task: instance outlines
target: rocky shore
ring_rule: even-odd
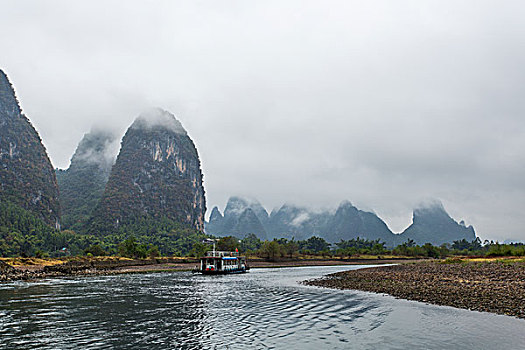
[[[305,284],[309,285],[341,289],[351,289],[379,293],[384,293],[399,298],[472,310],[489,312],[525,318],[525,262],[458,262],[450,263],[433,261],[389,266],[368,268],[331,274],[320,279],[306,281]]]

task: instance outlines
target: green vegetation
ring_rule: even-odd
[[[283,259],[309,256],[347,258],[365,256],[374,256],[379,258],[383,256],[425,258],[448,258],[445,263],[457,263],[462,261],[457,256],[480,256],[484,257],[507,256],[525,256],[525,245],[520,243],[510,244],[502,244],[487,241],[482,244],[479,238],[470,242],[464,240],[456,241],[452,244],[444,244],[438,247],[428,243],[421,245],[416,245],[414,241],[410,240],[392,249],[385,248],[385,243],[375,240],[368,240],[359,238],[340,241],[332,246],[323,239],[315,236],[303,241],[288,240],[283,238],[270,241],[261,241],[255,235],[251,234],[241,240],[231,236],[221,238],[218,243],[218,249],[229,250],[237,249],[242,253],[266,259],[272,261]]]
[[[189,227],[166,218],[151,218],[143,217],[137,218],[127,225],[115,228],[113,233],[105,236],[101,235],[78,234],[71,230],[58,231],[50,227],[32,213],[12,203],[0,203],[0,257],[56,257],[68,255],[85,255],[94,256],[117,255],[132,258],[140,258],[164,256],[200,256],[212,248],[202,241],[210,237]],[[462,261],[453,257],[464,256],[491,257],[516,256],[521,257],[525,256],[525,245],[519,243],[511,244],[501,244],[487,241],[483,243],[478,239],[470,242],[463,240],[437,247],[430,244],[418,245],[410,240],[392,249],[387,249],[384,243],[377,240],[371,241],[359,238],[339,242],[333,245],[316,236],[300,241],[284,239],[277,239],[270,241],[262,241],[253,234],[249,234],[243,240],[232,236],[220,238],[217,243],[217,249],[231,251],[238,250],[242,253],[273,261],[309,256],[316,256],[344,258],[364,256],[392,256],[426,258],[448,258],[445,263],[457,263]]]
[[[56,169],[56,175],[57,181],[60,191],[61,220],[62,228],[70,229],[79,232],[91,216],[93,210],[101,198],[110,173],[113,160],[108,154],[112,152],[108,150],[115,141],[116,137],[112,132],[100,130],[93,130],[83,136],[71,160],[71,164],[67,170]]]
[[[60,187],[60,199],[62,210],[62,219],[61,226],[65,228],[77,231],[81,231],[84,225],[89,219],[94,208],[102,196],[105,184],[105,180],[100,178],[96,173],[90,174],[80,173],[79,171],[63,170],[57,169],[56,173],[58,183]]]
[[[69,255],[85,255],[89,254],[93,256],[112,255],[119,255],[129,257],[179,256],[189,254],[195,245],[202,241],[207,236],[193,229],[166,219],[152,220],[140,219],[127,226],[121,226],[115,233],[105,236],[79,234],[70,230],[59,231],[50,227],[30,212],[10,203],[0,203],[0,257],[14,257],[18,256],[27,257],[55,257]]]
[[[33,213],[49,225],[54,225],[60,214],[60,206],[58,200],[58,188],[52,166],[45,149],[37,132],[27,117],[21,113],[13,88],[4,73],[0,71],[0,126],[0,153],[3,153],[1,157],[0,178],[0,203],[4,204],[8,202],[15,204]],[[10,116],[7,110],[15,114]]]
[[[167,112],[159,111],[158,122],[151,124],[143,117],[139,117],[127,131],[122,140],[122,145],[116,162],[113,166],[99,202],[89,214],[91,218],[86,224],[84,229],[86,233],[104,236],[122,232],[131,233],[140,241],[144,231],[154,232],[161,235],[163,240],[173,241],[172,237],[168,237],[173,230],[177,232],[186,231],[186,227],[190,226],[202,231],[205,211],[204,189],[202,185],[202,174],[197,151],[194,144],[175,117]],[[173,253],[177,251],[186,253],[191,250],[191,246],[166,249],[164,253]],[[156,245],[162,250],[163,242],[146,242]],[[77,192],[84,190],[80,187]]]

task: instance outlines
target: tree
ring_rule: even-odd
[[[257,250],[261,247],[262,243],[260,239],[254,234],[250,232],[245,238],[241,240],[240,246],[240,250],[243,252],[247,252],[251,251],[253,252]]]
[[[427,243],[422,246],[422,247],[425,253],[425,256],[428,257],[435,258],[439,258],[440,254],[439,248],[436,247],[429,243]]]
[[[146,258],[147,254],[147,246],[144,244],[138,244],[134,236],[130,236],[130,237],[120,244],[119,245],[119,254],[122,256],[132,258]]]
[[[260,249],[260,255],[271,261],[276,261],[281,254],[280,244],[275,240],[270,242],[269,241],[265,241]]]
[[[226,237],[220,238],[217,244],[217,249],[223,251],[234,251],[239,248],[240,244],[238,239],[232,236],[230,236]]]
[[[136,240],[134,236],[131,236],[124,241],[125,242],[120,243],[118,247],[119,255],[123,256],[124,257],[134,257],[135,253],[136,253],[137,245]]]
[[[414,247],[416,246],[416,242],[412,239],[408,239],[405,244],[406,244],[407,247]]]
[[[105,256],[106,254],[105,250],[99,245],[101,244],[94,244],[88,247],[89,248],[84,249],[84,252],[87,256],[87,254],[92,254],[92,256]]]
[[[292,240],[291,240],[286,243],[285,242],[284,248],[285,254],[289,256],[289,258],[293,258],[293,255],[297,253],[299,249],[299,245],[292,237]]]
[[[208,250],[209,246],[201,242],[197,242],[195,243],[194,243],[190,252],[189,255],[194,257],[199,258],[205,255],[206,251]]]
[[[311,251],[315,253],[319,253],[324,251],[328,251],[330,249],[330,245],[322,238],[315,236],[314,236],[305,241],[302,241],[301,249],[303,250],[307,250]]]
[[[147,252],[147,256],[151,258],[155,258],[160,256],[160,252],[158,247],[155,245],[154,245],[150,247]]]

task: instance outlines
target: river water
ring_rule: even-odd
[[[335,272],[358,268],[357,266],[254,269],[244,275],[212,276],[193,275],[188,272],[138,274],[52,279],[35,282],[19,282],[0,285],[0,349],[285,349],[525,349],[525,321],[510,317],[437,306],[395,299],[389,296],[355,291],[342,291],[303,286],[297,282]]]

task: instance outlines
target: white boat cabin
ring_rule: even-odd
[[[222,251],[208,251],[205,256],[200,259],[200,265],[199,272],[206,274],[216,274],[239,273],[246,272],[248,268],[245,256],[240,256],[238,252]]]

